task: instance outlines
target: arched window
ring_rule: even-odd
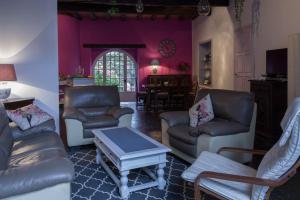
[[[136,92],[136,63],[130,55],[123,51],[119,50],[110,50],[100,55],[97,59],[95,63],[93,71],[94,71],[95,80],[97,85],[117,85],[120,92]]]

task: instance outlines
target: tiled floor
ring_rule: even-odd
[[[135,112],[133,116],[133,127],[158,140],[159,142],[161,139],[161,128],[159,116],[159,113],[151,112],[147,112],[142,109],[142,108],[137,110],[134,103],[125,103],[122,105],[125,105],[131,107],[136,110],[135,111]],[[289,182],[282,186],[274,190],[271,195],[271,200],[300,200],[300,188],[299,190],[300,182],[300,172],[294,176]],[[265,142],[267,142],[268,141],[259,140],[260,144],[256,145],[262,147],[263,147]],[[260,164],[258,163],[253,163],[254,166]],[[259,159],[254,159],[257,160]]]

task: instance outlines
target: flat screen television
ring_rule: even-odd
[[[267,76],[274,77],[287,77],[287,73],[288,57],[288,50],[289,49],[286,48],[282,49],[268,50],[266,53],[266,70]]]

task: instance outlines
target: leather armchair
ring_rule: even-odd
[[[66,89],[65,96],[65,100],[63,117],[65,121],[67,132],[67,138],[68,146],[73,146],[84,145],[93,143],[94,136],[92,132],[93,129],[107,128],[110,127],[123,126],[130,127],[131,125],[132,115],[134,111],[130,108],[120,106],[120,99],[118,89],[116,86],[86,86],[82,87],[71,87]]]
[[[37,200],[41,199],[48,200],[56,199],[59,200],[66,200],[71,198],[71,182],[74,177],[74,170],[72,162],[68,158],[67,154],[61,141],[57,133],[54,132],[55,126],[53,121],[46,122],[39,126],[34,127],[25,131],[21,131],[14,123],[10,124],[3,105],[0,105],[0,190],[0,199],[11,200],[20,200],[24,199]]]
[[[171,148],[173,153],[185,160],[191,163],[199,156],[202,151],[218,152],[216,151],[223,147],[235,147],[252,149],[253,147],[255,133],[256,115],[256,106],[253,95],[249,93],[225,90],[206,89],[202,89],[197,92],[195,100],[197,102],[209,93],[211,96],[215,117],[211,122],[209,122],[194,128],[189,126],[189,115],[188,111],[179,111],[163,113],[160,115],[162,127],[162,143]],[[252,155],[242,155],[234,153],[226,153],[226,156],[240,162],[247,162],[252,159]]]

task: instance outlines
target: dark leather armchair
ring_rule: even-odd
[[[120,105],[120,99],[118,89],[116,86],[85,86],[83,87],[73,87],[67,88],[65,94],[65,98],[64,111],[63,116],[65,120],[67,132],[67,138],[68,146],[75,146],[89,144],[93,142],[94,135],[91,130],[96,129],[120,126],[125,126],[130,127],[131,123],[132,115],[134,111],[130,108],[122,108]]]
[[[57,133],[54,132],[55,128],[53,120],[46,122],[42,125],[31,128],[23,132],[13,123],[11,128],[4,107],[0,104],[0,190],[0,199],[6,199],[17,200],[21,199],[40,200],[38,199],[49,200],[53,199],[62,200],[66,200],[71,198],[71,182],[74,176],[74,170],[72,162],[68,158],[67,154],[61,141]]]
[[[189,115],[188,111],[179,111],[163,113],[161,115],[162,131],[162,142],[171,148],[173,153],[185,160],[192,163],[202,151],[207,151],[214,152],[223,147],[253,148],[255,132],[256,116],[256,106],[253,95],[249,93],[226,90],[206,89],[200,89],[197,93],[195,100],[197,102],[208,94],[211,96],[215,118],[211,121],[197,127],[190,127],[189,122]],[[226,156],[232,159],[242,162],[247,162],[251,160],[251,156],[247,155],[242,155],[231,153],[226,154]]]

